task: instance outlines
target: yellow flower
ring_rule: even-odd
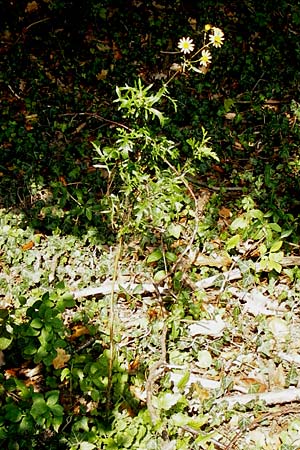
[[[193,51],[194,50],[194,46],[193,41],[190,37],[185,38],[184,37],[179,40],[178,47],[182,53],[187,54]]]
[[[210,30],[211,30],[212,26],[210,24],[206,24],[204,29],[206,33],[207,32]]]
[[[224,38],[224,34],[222,30],[218,28],[214,27],[212,28],[213,32],[209,37],[209,43],[213,45],[215,47],[221,47],[221,46],[223,43]]]
[[[211,54],[208,50],[204,50],[201,52],[200,65],[207,67],[208,63],[209,65],[211,61]]]

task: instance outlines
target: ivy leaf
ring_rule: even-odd
[[[167,232],[168,230],[168,234],[176,239],[178,239],[179,238],[182,231],[182,226],[180,224],[176,224],[172,223],[168,226]]]
[[[168,393],[162,393],[157,400],[157,407],[160,409],[166,410],[170,410],[171,408],[177,404],[182,397],[182,395],[178,393],[170,393],[166,392]]]

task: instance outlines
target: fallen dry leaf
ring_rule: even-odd
[[[34,12],[38,10],[39,6],[36,1],[31,1],[33,2],[28,2],[27,7],[26,5],[25,11],[26,13],[30,13]]]
[[[34,243],[33,241],[29,241],[29,242],[23,245],[22,248],[23,251],[27,251],[33,248],[34,247]]]
[[[70,360],[70,357],[63,348],[58,348],[56,349],[57,353],[57,356],[53,359],[52,363],[55,369],[59,369],[64,367],[66,363]]]
[[[85,335],[90,335],[90,332],[87,327],[86,327],[82,325],[74,325],[76,326],[72,327],[72,333],[70,337],[69,338],[70,341],[73,341],[79,337]]]

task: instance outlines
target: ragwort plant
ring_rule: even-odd
[[[180,64],[175,64],[175,74],[155,92],[153,85],[145,87],[140,79],[133,86],[117,87],[117,97],[115,101],[127,122],[118,126],[113,145],[104,146],[94,143],[94,147],[97,154],[95,166],[105,174],[107,189],[106,195],[102,202],[102,212],[109,217],[111,225],[120,240],[120,247],[123,240],[134,235],[135,239],[139,236],[142,243],[156,242],[157,247],[148,257],[146,261],[150,263],[162,262],[163,270],[159,270],[152,276],[156,282],[173,273],[179,259],[186,250],[178,256],[170,251],[169,244],[183,234],[188,243],[192,243],[196,236],[198,228],[197,199],[188,181],[188,176],[195,174],[195,163],[206,158],[219,159],[209,144],[210,139],[203,127],[201,140],[195,139],[192,135],[184,142],[175,142],[167,137],[163,130],[167,128],[170,121],[163,112],[164,102],[170,101],[176,111],[177,103],[170,95],[168,86],[174,77],[190,70],[203,75],[211,62],[212,56],[209,50],[210,45],[217,48],[222,45],[224,38],[223,32],[218,28],[207,25],[204,32],[204,45],[193,54],[194,44],[191,38],[180,38],[178,48],[183,55]],[[170,402],[171,406],[158,406],[159,413],[162,417],[159,426],[165,426],[169,415],[180,412],[183,416],[179,427],[188,420],[184,413],[187,403],[182,401],[182,397],[169,392],[167,396],[172,398]],[[114,346],[114,299],[112,293],[110,305],[110,350],[111,368],[116,352]],[[113,371],[108,372],[108,391],[112,388]],[[181,150],[185,145],[189,148],[188,157]],[[176,435],[176,430],[170,428],[169,432]],[[185,227],[181,223],[181,218],[185,219]],[[115,266],[116,270],[118,265],[118,253]],[[155,125],[158,119],[160,128]],[[139,442],[139,448],[143,448]]]
[[[174,225],[182,216],[195,217],[195,199],[191,190],[188,186],[187,175],[194,175],[196,162],[205,158],[219,159],[209,144],[210,139],[202,127],[202,140],[196,140],[192,135],[185,143],[171,141],[163,131],[163,127],[167,128],[171,121],[163,112],[164,103],[169,100],[176,112],[178,103],[169,95],[168,86],[175,76],[191,70],[203,75],[210,65],[212,58],[210,47],[222,47],[224,35],[221,29],[206,24],[204,32],[204,45],[194,52],[195,45],[190,37],[181,38],[178,43],[179,51],[182,55],[180,64],[173,64],[171,68],[175,73],[156,92],[153,85],[145,86],[139,78],[134,86],[116,87],[118,109],[123,112],[123,117],[130,120],[130,124],[119,124],[113,145],[109,146],[94,145],[97,156],[97,167],[105,172],[107,180],[107,191],[102,203],[102,212],[110,217],[111,226],[122,236],[135,232],[149,236],[157,233],[178,238],[178,229],[174,236]],[[189,154],[187,158],[181,150],[185,146],[189,146]],[[159,120],[160,129],[154,124],[155,119]]]

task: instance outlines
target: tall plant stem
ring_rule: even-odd
[[[118,267],[121,255],[122,249],[123,240],[121,235],[118,245],[117,250],[114,261],[113,273],[112,286],[110,294],[109,307],[109,332],[110,340],[109,353],[108,376],[107,394],[106,405],[106,410],[107,414],[109,413],[111,406],[112,387],[113,369],[116,353],[114,334],[115,312],[115,289],[118,273]]]

